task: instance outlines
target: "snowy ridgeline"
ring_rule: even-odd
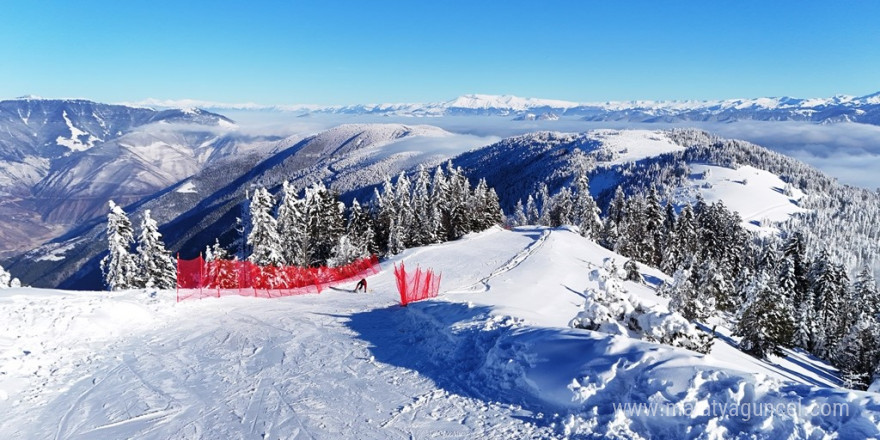
[[[798,351],[761,360],[740,352],[729,329],[720,324],[708,355],[649,341],[665,339],[633,330],[625,315],[647,327],[663,321],[687,334],[698,334],[714,321],[695,326],[668,313],[667,300],[657,295],[654,287],[669,278],[650,266],[636,265],[645,282],[621,281],[611,266],[627,260],[566,229],[519,228],[510,232],[496,228],[460,240],[407,250],[383,263],[386,270],[368,280],[372,293],[364,295],[338,291],[272,300],[232,297],[175,304],[171,291],[81,292],[11,289],[0,296],[0,360],[0,433],[23,438],[72,437],[236,438],[240,437],[369,438],[453,437],[458,438],[724,438],[742,436],[762,438],[866,438],[880,436],[880,395],[842,390],[834,368]],[[391,264],[402,261],[443,273],[440,298],[399,307]],[[617,335],[569,327],[575,317]],[[650,324],[638,317],[653,316]]]

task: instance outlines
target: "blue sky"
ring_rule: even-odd
[[[80,97],[107,102],[136,101],[147,98],[290,104],[297,103],[336,104],[443,101],[465,93],[503,94],[582,101],[646,99],[708,99],[768,96],[827,97],[836,94],[862,95],[880,91],[880,1],[721,1],[701,2],[667,1],[337,1],[86,1],[76,2],[23,0],[3,3],[0,19],[0,98],[32,94],[48,97]]]

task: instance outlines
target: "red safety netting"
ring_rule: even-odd
[[[311,293],[319,293],[327,286],[348,281],[378,273],[381,270],[377,256],[373,255],[339,267],[319,267],[313,268],[290,266],[259,266],[247,261],[216,260],[208,262],[201,257],[191,260],[177,260],[177,300],[196,299],[234,295],[271,298]]]
[[[400,296],[400,302],[403,307],[412,302],[435,297],[438,295],[441,277],[440,275],[435,275],[431,269],[424,271],[417,267],[415,273],[411,275],[407,274],[402,261],[399,267],[395,264],[394,271]]]

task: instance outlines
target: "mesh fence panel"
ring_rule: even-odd
[[[292,266],[259,266],[247,261],[216,260],[208,262],[201,257],[191,260],[178,260],[177,281],[177,301],[234,295],[272,298],[321,292],[325,287],[378,273],[381,270],[377,256],[373,255],[339,267],[323,267],[312,268]]]
[[[438,296],[441,277],[440,275],[435,275],[431,269],[424,271],[418,266],[413,274],[407,274],[404,263],[402,261],[398,267],[395,263],[394,270],[398,290],[400,294],[400,303],[403,307],[412,302],[434,297]]]

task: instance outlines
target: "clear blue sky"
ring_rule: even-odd
[[[500,1],[219,1],[53,1],[21,0],[0,5],[0,99],[32,93],[46,97],[81,97],[108,102],[187,98],[228,102],[345,104],[383,102],[421,102],[446,100],[465,93],[509,94],[580,101],[647,99],[704,99],[769,96],[823,97],[838,94],[862,95],[880,91],[880,1]]]

